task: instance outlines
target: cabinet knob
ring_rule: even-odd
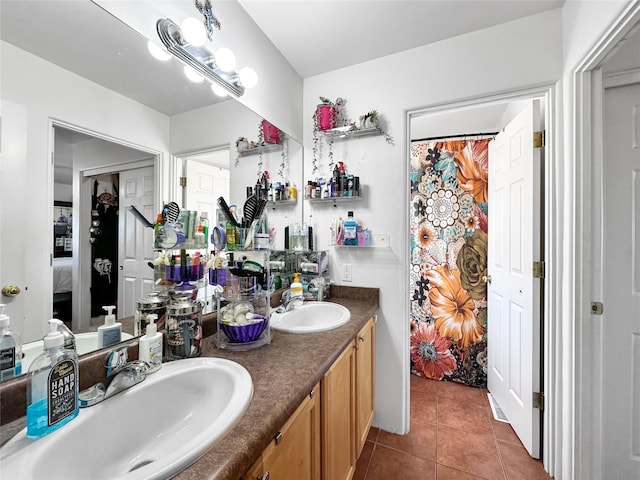
[[[282,440],[283,436],[282,432],[278,432],[275,436],[274,438],[275,440],[275,444],[278,445]]]
[[[309,396],[312,400],[314,398],[315,394],[315,387],[314,390],[313,388],[309,394]]]
[[[261,476],[256,477],[256,480],[269,480],[270,476],[270,472],[268,471]]]
[[[359,336],[359,340],[362,342],[366,341],[365,340],[365,337],[363,336]]]
[[[2,288],[2,295],[8,297],[14,297],[18,295],[21,291],[19,287],[17,285],[9,284],[11,285],[7,285]]]

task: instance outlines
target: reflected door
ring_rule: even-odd
[[[129,207],[134,206],[151,222],[155,222],[156,214],[154,207],[154,166],[128,170],[120,172],[119,258],[120,274],[118,280],[118,302],[117,317],[121,318],[135,315],[135,301],[145,296],[153,289],[153,269],[147,264],[153,260],[153,228],[147,228],[128,211]]]

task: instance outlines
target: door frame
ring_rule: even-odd
[[[51,159],[49,177],[49,204],[53,206],[54,188],[54,179],[55,131],[56,127],[67,129],[127,147],[145,152],[154,157],[154,184],[156,188],[154,194],[154,201],[157,211],[162,203],[162,198],[167,175],[166,159],[162,152],[157,150],[95,131],[57,118],[49,117],[49,155]],[[83,171],[73,171],[73,204],[79,206],[73,218],[72,228],[74,232],[83,232],[73,236],[72,247],[74,253],[73,264],[72,291],[79,292],[79,285],[91,285],[91,273],[90,248],[88,248],[87,234],[90,226],[91,208],[80,200],[83,193],[82,185],[84,178]],[[77,320],[72,325],[73,329],[80,329],[91,328],[90,295],[87,288],[86,295],[72,295],[72,318]],[[49,280],[49,292],[53,292],[53,281],[52,276]],[[49,225],[49,238],[53,237],[53,226]],[[99,172],[99,166],[92,169],[97,173],[105,173],[108,168],[103,172]],[[115,169],[114,165],[111,170]]]
[[[534,99],[540,99],[544,112],[545,143],[543,155],[543,172],[541,199],[543,205],[545,222],[542,233],[543,245],[540,257],[545,259],[546,276],[540,293],[545,300],[541,313],[542,317],[541,330],[541,384],[544,395],[544,408],[541,414],[542,421],[541,430],[542,447],[541,451],[544,467],[549,472],[548,459],[552,458],[557,445],[556,440],[563,427],[554,420],[559,417],[556,405],[556,385],[562,384],[562,365],[555,354],[557,341],[557,326],[552,322],[553,306],[561,292],[553,278],[560,271],[556,259],[561,258],[562,244],[562,237],[556,234],[557,212],[560,208],[562,199],[554,194],[558,189],[559,178],[551,173],[555,158],[559,158],[558,152],[556,112],[557,102],[555,84],[550,84],[528,89],[518,90],[471,98],[460,102],[446,103],[406,111],[405,124],[407,134],[406,149],[406,158],[409,158],[411,119],[417,115],[450,113],[472,108],[476,109],[501,103]],[[408,261],[403,265],[404,273],[405,291],[409,291],[408,279],[409,275]],[[408,198],[408,182],[410,166],[407,162],[405,170],[405,198]],[[409,219],[409,202],[405,201],[404,218]],[[408,390],[407,395],[407,415],[409,416],[409,394]],[[409,340],[408,327],[406,339],[408,346]]]
[[[569,283],[575,287],[574,301],[565,306],[564,313],[576,322],[570,326],[575,335],[575,354],[562,362],[574,371],[573,385],[564,388],[571,397],[562,399],[561,411],[574,412],[569,419],[573,424],[573,439],[566,433],[567,450],[572,454],[571,470],[573,478],[603,478],[601,457],[603,409],[602,394],[603,384],[602,317],[591,313],[591,302],[603,300],[604,267],[603,230],[604,218],[603,185],[604,157],[604,83],[602,67],[621,42],[640,25],[640,3],[634,1],[622,13],[604,35],[572,72],[571,79],[573,110],[567,114],[575,127],[575,136],[568,146],[568,165],[565,171],[568,205],[564,208],[566,216],[572,224],[567,233],[574,236],[575,256],[568,260]]]

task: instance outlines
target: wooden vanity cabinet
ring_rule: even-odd
[[[374,399],[375,357],[375,325],[373,317],[365,325],[358,334],[355,339],[356,361],[356,374],[355,378],[356,382],[356,389],[356,461],[360,455],[364,446],[372,424],[375,410]]]
[[[242,480],[350,480],[355,473],[356,463],[364,445],[374,416],[374,387],[375,323],[372,317],[357,334],[325,374],[321,381],[307,397],[273,440],[244,476]]]
[[[374,374],[375,334],[374,319],[372,318],[365,325],[326,373],[322,380],[322,480],[350,480],[355,472],[356,463],[366,440],[374,415],[374,387],[373,378]]]
[[[320,478],[320,385],[318,384],[306,398],[248,471],[242,479],[246,480],[316,480]]]

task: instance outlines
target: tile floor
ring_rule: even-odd
[[[411,375],[411,427],[409,435],[397,435],[372,428],[357,465],[354,480],[527,480],[550,480],[540,462],[530,457],[509,425],[494,419],[487,398],[487,390],[474,388],[451,382],[432,381]]]

